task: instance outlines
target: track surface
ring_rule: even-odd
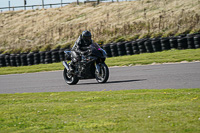
[[[110,72],[110,77],[108,83],[102,84],[98,84],[95,79],[87,80],[80,80],[77,85],[67,85],[64,80],[62,75],[62,71],[46,72],[35,73],[23,74],[0,75],[0,93],[14,93],[37,92],[52,92],[75,91],[90,91],[117,90],[140,89],[159,89],[172,88],[176,89],[181,88],[200,88],[200,63],[182,63],[178,64],[173,64],[151,65],[144,66],[122,67],[117,67],[109,68]]]

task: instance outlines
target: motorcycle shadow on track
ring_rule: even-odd
[[[124,80],[112,81],[108,81],[105,83],[103,84],[111,84],[124,83],[133,82],[137,82],[146,80],[148,79],[137,79],[133,80]],[[103,85],[95,82],[93,83],[80,83],[76,85],[87,85],[94,84]]]

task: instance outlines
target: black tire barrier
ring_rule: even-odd
[[[21,60],[21,66],[27,66],[28,65],[27,58],[27,54],[21,54],[20,58]]]
[[[45,64],[45,51],[39,53],[40,55],[40,62],[41,64]]]
[[[138,44],[138,46],[140,53],[146,53],[147,51],[145,47],[144,41],[145,43],[146,39],[142,39],[137,42]]]
[[[169,38],[161,38],[161,42],[162,50],[167,50],[171,49],[170,44]]]
[[[6,66],[10,66],[10,55],[8,53],[6,56],[5,54],[5,58]]]
[[[20,56],[22,55],[18,54],[15,56],[16,64],[16,66],[21,66],[21,60]]]
[[[2,53],[0,56],[0,67],[2,67],[6,66],[5,57],[4,53],[3,55]]]
[[[154,52],[151,42],[152,41],[148,39],[148,41],[147,39],[144,43],[146,49],[148,53],[150,53]]]
[[[45,64],[52,63],[51,51],[46,51],[45,54]]]
[[[65,60],[64,53],[64,49],[60,49],[59,52],[59,57],[60,61],[64,61]]]
[[[151,40],[152,45],[154,52],[157,52],[162,51],[160,40],[160,39],[155,38]]]
[[[27,54],[27,62],[29,66],[34,64],[34,53],[31,53]]]
[[[194,35],[194,42],[195,48],[200,48],[200,35],[196,35],[195,37]]]
[[[119,42],[118,44],[117,42],[117,47],[118,55],[121,56],[126,55],[125,43],[121,42]]]
[[[132,41],[132,44],[133,54],[140,54],[140,53],[137,41]]]
[[[111,44],[110,46],[112,57],[114,57],[118,56],[117,44],[115,43]]]
[[[127,42],[125,43],[126,53],[128,55],[133,55],[132,42]]]
[[[195,49],[194,39],[194,35],[187,35],[187,39],[188,49]]]
[[[34,63],[35,65],[40,64],[40,54],[38,53],[34,53]]]
[[[57,50],[55,50],[51,52],[52,56],[52,61],[53,63],[58,62],[60,62],[59,53],[59,51]]]
[[[177,42],[178,40],[178,49],[187,49],[188,48],[187,39],[186,37],[179,36]]]
[[[10,66],[17,66],[16,63],[16,59],[14,58],[16,58],[15,54],[11,54],[10,57]]]
[[[103,48],[106,52],[107,53],[107,57],[112,57],[110,46],[110,44],[107,44],[103,46]]]
[[[178,47],[178,42],[176,37],[173,37],[169,39],[170,43],[171,50],[172,48],[177,49]]]

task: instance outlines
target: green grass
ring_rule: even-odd
[[[177,62],[186,61],[190,61],[188,62],[195,61],[199,61],[200,59],[200,49],[193,49],[181,50],[177,50],[173,49],[173,50],[159,52],[151,53],[147,53],[136,55],[129,56],[125,56],[117,57],[107,58],[106,63],[108,66],[121,66],[133,64],[132,65],[140,64],[143,65],[155,63]],[[63,70],[64,66],[63,68],[61,61],[60,63],[46,64],[35,65],[31,66],[17,67],[4,67],[0,68],[0,75],[9,74],[24,73],[28,73],[37,72],[46,71]]]
[[[157,132],[159,133],[164,132],[181,133],[185,132],[198,133],[200,132],[200,98],[199,100],[200,93],[200,89],[165,89],[161,90],[136,90],[116,91],[86,92],[70,92],[48,93],[34,93],[12,94],[0,94],[0,129],[1,133],[7,133],[12,132],[16,133],[23,132],[34,132],[32,133],[41,132],[86,132],[84,133],[93,132],[120,132],[135,133],[133,132],[142,133]]]

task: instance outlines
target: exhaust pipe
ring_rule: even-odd
[[[71,70],[69,68],[69,64],[68,66],[67,62],[63,61],[63,65],[67,70],[67,71]]]

